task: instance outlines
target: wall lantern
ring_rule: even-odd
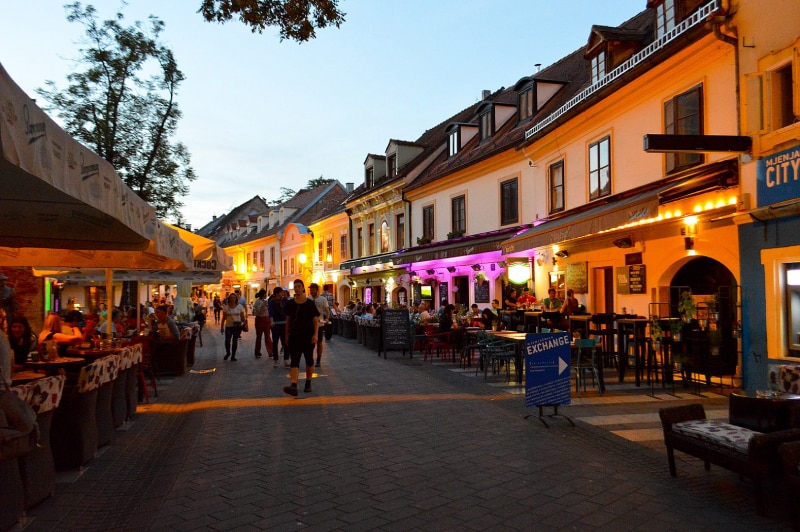
[[[480,271],[482,268],[480,264],[475,264],[471,266],[471,267],[473,271]]]
[[[428,269],[426,271],[428,275],[435,275],[436,271],[435,269]]]
[[[455,273],[457,269],[456,267],[450,266],[451,267],[447,267],[448,272],[453,273]]]
[[[623,237],[613,241],[614,246],[624,249],[633,247],[633,243],[632,238],[628,237]]]
[[[557,252],[556,251],[555,255],[560,258],[567,258],[570,256],[569,255],[568,251],[564,250],[561,250]]]

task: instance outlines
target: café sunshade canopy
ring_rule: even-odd
[[[38,248],[81,249],[147,250],[156,232],[158,223],[154,208],[141,199],[123,182],[109,163],[72,138],[50,118],[21,90],[0,64],[0,246],[15,248],[29,247]]]

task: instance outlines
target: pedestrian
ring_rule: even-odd
[[[319,293],[319,287],[317,283],[311,283],[309,286],[309,298],[313,300],[320,315],[320,321],[319,334],[316,349],[317,354],[315,367],[321,367],[321,358],[324,351],[325,344],[324,340],[325,336],[325,329],[330,322],[330,306],[327,298],[323,295]]]
[[[255,358],[262,358],[261,347],[261,338],[264,337],[264,344],[268,354],[274,360],[273,367],[278,367],[277,357],[273,357],[273,343],[271,335],[271,322],[268,311],[268,304],[266,300],[266,290],[262,288],[257,292],[255,301],[253,307],[253,314],[255,318],[255,327],[256,339],[254,352]]]
[[[329,318],[325,324],[324,328],[325,332],[325,337],[326,341],[330,341],[332,339],[333,331],[333,326],[332,319],[335,318],[338,313],[338,308],[334,313],[335,305],[335,300],[333,294],[328,290],[328,285],[324,285],[322,296],[326,298],[331,312]]]
[[[219,295],[218,294],[214,296],[212,305],[213,305],[214,316],[215,324],[219,324],[222,305]]]
[[[296,279],[293,284],[294,288],[294,298],[288,301],[286,307],[286,347],[291,356],[290,376],[291,384],[282,388],[285,393],[294,396],[298,394],[297,385],[299,374],[299,366],[301,357],[305,358],[306,374],[306,381],[304,391],[309,394],[312,390],[311,384],[314,368],[314,347],[317,342],[319,331],[319,312],[315,303],[306,296],[304,282],[300,279]]]
[[[226,353],[224,360],[231,358],[232,361],[237,361],[236,354],[239,338],[240,340],[243,323],[247,318],[246,311],[242,305],[238,302],[238,298],[235,294],[231,294],[222,309],[221,326],[221,333],[224,333],[224,342]]]
[[[272,332],[273,350],[272,355],[274,360],[273,365],[277,364],[281,351],[283,352],[284,366],[290,367],[290,359],[288,351],[286,351],[285,333],[286,317],[285,308],[287,300],[287,292],[281,287],[275,287],[268,303],[268,310],[272,323]],[[281,349],[277,346],[281,343]]]

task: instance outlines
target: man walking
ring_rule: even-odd
[[[285,336],[286,313],[285,315],[286,292],[279,286],[274,289],[272,296],[268,301],[268,310],[272,325],[273,358],[275,366],[278,362],[278,358],[281,351],[279,344],[284,352],[284,365],[289,368],[289,354],[286,349]]]
[[[320,325],[316,348],[317,355],[316,360],[316,367],[321,367],[321,357],[323,353],[325,344],[324,340],[325,334],[325,328],[329,322],[330,318],[330,307],[327,298],[319,293],[319,287],[317,283],[313,283],[309,285],[309,299],[313,300],[320,315]]]
[[[253,307],[253,313],[255,317],[255,330],[256,334],[255,351],[255,358],[262,358],[261,347],[261,338],[264,337],[264,344],[269,356],[272,357],[273,349],[273,342],[271,338],[271,321],[268,313],[268,309],[266,299],[266,290],[262,288],[257,292],[255,301]],[[274,368],[278,366],[277,358],[275,358],[273,364]]]
[[[290,371],[291,385],[283,388],[284,393],[294,396],[298,395],[297,385],[299,374],[299,366],[301,357],[305,358],[306,372],[306,381],[304,391],[309,394],[312,390],[311,384],[314,368],[314,346],[317,342],[319,331],[319,313],[314,302],[306,296],[304,282],[300,279],[296,279],[293,284],[294,290],[294,298],[286,303],[286,334],[285,339],[286,351],[290,353],[291,360]]]

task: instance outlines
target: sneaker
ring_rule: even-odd
[[[298,395],[298,391],[296,385],[290,385],[292,386],[287,386],[283,387],[283,391],[287,394],[295,397]]]
[[[305,382],[304,391],[306,393],[311,393],[312,391],[311,382],[312,381],[308,380]]]

